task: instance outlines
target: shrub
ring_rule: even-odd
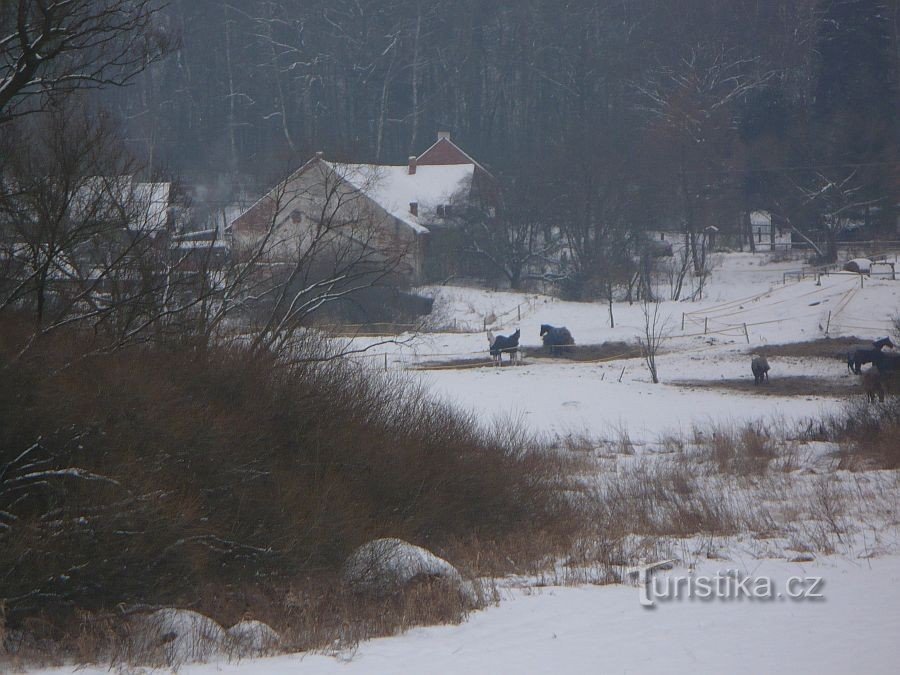
[[[271,620],[272,596],[302,579],[331,579],[350,551],[371,538],[394,535],[440,552],[448,546],[459,556],[464,541],[527,538],[566,523],[569,511],[558,486],[565,480],[556,460],[527,438],[484,432],[471,416],[430,400],[418,386],[396,375],[372,375],[339,361],[298,358],[290,363],[270,355],[254,356],[238,347],[194,351],[186,346],[136,346],[110,354],[88,354],[86,339],[72,333],[35,346],[28,359],[10,367],[4,332],[16,326],[0,325],[0,476],[0,604],[6,604],[6,626],[19,628],[32,617],[53,617],[56,626],[78,611],[105,612],[121,604],[178,605],[209,612],[218,620],[247,611]],[[466,569],[466,559],[452,561]]]

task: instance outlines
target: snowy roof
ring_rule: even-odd
[[[767,211],[752,211],[750,217],[751,225],[758,226],[767,226],[771,225],[771,214]]]
[[[455,193],[470,188],[475,168],[475,164],[437,165],[419,165],[414,174],[410,174],[408,166],[387,166],[367,164],[348,164],[325,162],[327,166],[395,217],[408,225],[418,233],[427,233],[428,229],[420,223],[420,218],[410,213],[410,203],[416,202],[420,207],[431,207],[447,203]]]
[[[133,194],[138,203],[146,210],[146,225],[153,230],[166,228],[170,195],[171,183],[166,182],[160,183],[142,183],[134,183]]]
[[[92,176],[85,178],[74,194],[72,208],[77,217],[84,217],[83,212],[95,209],[99,203],[111,212],[125,207],[133,221],[127,224],[130,229],[153,231],[166,229],[171,183],[155,183],[135,182],[132,176],[123,176]]]

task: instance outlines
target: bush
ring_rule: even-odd
[[[459,557],[465,541],[529,537],[568,522],[558,463],[538,447],[527,448],[500,433],[486,434],[471,417],[430,400],[421,389],[398,376],[365,374],[341,362],[298,359],[293,364],[269,355],[253,356],[237,347],[195,351],[187,347],[144,346],[101,355],[87,353],[84,337],[57,332],[53,340],[34,346],[27,361],[10,365],[7,334],[17,328],[0,324],[0,480],[0,606],[6,605],[6,627],[19,628],[32,617],[53,617],[57,625],[77,611],[105,611],[123,604],[190,606],[228,624],[224,612],[235,618],[247,610],[272,622],[267,600],[302,579],[333,579],[348,553],[364,542],[379,536],[401,537],[440,553],[449,547]],[[466,560],[452,559],[465,569]]]

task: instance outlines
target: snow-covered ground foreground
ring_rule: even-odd
[[[658,600],[651,610],[640,605],[638,588],[629,585],[531,588],[505,591],[500,605],[474,614],[462,625],[415,629],[401,636],[374,640],[327,655],[292,655],[263,659],[182,667],[184,675],[232,674],[241,675],[304,673],[353,675],[403,673],[463,674],[498,673],[895,673],[897,653],[896,638],[900,629],[900,556],[862,560],[829,557],[810,564],[748,558],[731,562],[707,561],[695,569],[695,578],[738,571],[754,580],[771,579],[774,599]],[[788,580],[797,577],[803,580],[791,583],[792,593],[803,589],[823,596],[819,599],[788,600]],[[659,588],[665,576],[685,576],[686,569],[660,573]],[[84,668],[82,675],[103,675],[108,669]]]

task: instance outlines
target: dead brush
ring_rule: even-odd
[[[900,396],[891,396],[883,403],[869,403],[860,397],[849,400],[840,411],[828,416],[818,423],[816,439],[836,443],[839,449],[840,467],[851,470],[878,469],[900,469]]]
[[[79,611],[113,614],[118,606],[189,607],[227,626],[245,612],[277,628],[287,626],[280,602],[268,589],[283,588],[296,579],[336,572],[355,547],[380,536],[396,536],[439,553],[453,549],[452,562],[464,569],[479,567],[458,543],[474,536],[497,544],[489,566],[498,571],[545,568],[547,552],[522,543],[554,541],[550,554],[564,550],[578,528],[577,487],[570,471],[579,462],[529,434],[515,421],[487,429],[476,417],[430,399],[415,382],[390,374],[376,376],[315,353],[295,353],[290,363],[271,355],[250,355],[239,347],[215,349],[201,355],[191,349],[143,347],[78,359],[79,336],[72,335],[67,352],[54,348],[44,360],[38,344],[34,358],[0,380],[0,467],[8,466],[0,477],[0,597],[7,599],[4,626],[18,635],[33,630],[50,639],[75,633]],[[417,621],[456,620],[461,614],[437,589],[422,589],[394,601],[394,620],[373,626],[387,632]],[[85,660],[103,648],[102,634],[85,632],[79,640],[65,639],[60,648]],[[335,591],[314,605],[327,615],[332,605],[351,623],[357,615],[345,608],[352,603]],[[44,476],[23,502],[8,481],[26,480],[35,462]],[[0,322],[0,361],[5,357],[4,326]],[[57,361],[71,357],[72,366],[57,370]],[[376,628],[351,629],[364,635]]]
[[[604,481],[595,494],[596,519],[610,532],[625,535],[635,534],[659,536],[688,536],[700,533],[730,534],[740,530],[741,516],[733,511],[724,490],[711,486],[708,477],[702,480],[683,462],[644,461],[628,467],[621,467],[615,478]]]
[[[291,651],[317,651],[330,653],[353,649],[362,641],[396,634],[421,625],[461,624],[471,611],[497,601],[496,590],[490,584],[474,583],[477,599],[475,608],[468,604],[454,587],[441,580],[425,580],[412,584],[402,592],[379,598],[355,594],[345,589],[337,580],[319,581],[294,588],[285,596],[282,624],[277,626],[282,636],[285,648]]]
[[[719,472],[740,475],[762,474],[766,471],[771,461],[778,457],[777,442],[762,423],[751,422],[739,427],[726,425],[718,425],[703,433],[694,432],[695,446],[705,458],[713,464]]]

